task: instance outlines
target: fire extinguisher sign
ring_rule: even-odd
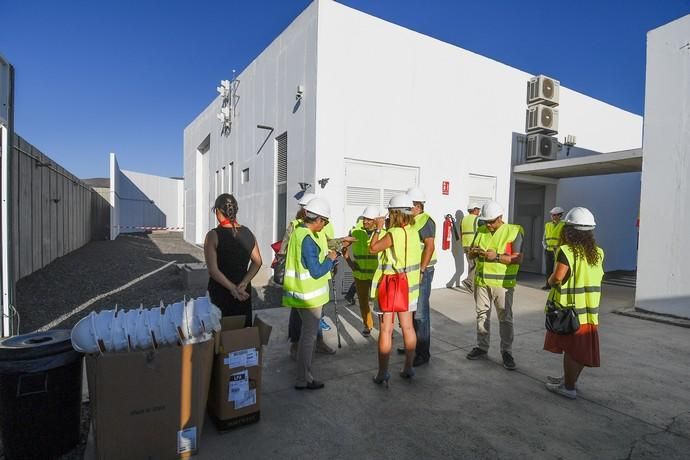
[[[445,195],[449,195],[449,181],[442,181],[442,194]]]

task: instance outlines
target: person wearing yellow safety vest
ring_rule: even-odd
[[[369,252],[370,243],[376,229],[376,219],[381,216],[378,207],[372,206],[367,206],[362,213],[361,219],[350,232],[350,236],[356,239],[343,254],[352,271],[364,327],[361,334],[365,337],[369,337],[373,326],[373,318],[369,303],[369,295],[374,274],[378,266],[378,256]]]
[[[522,248],[524,232],[521,226],[503,222],[504,211],[496,201],[490,201],[483,205],[479,218],[484,224],[478,229],[474,244],[469,253],[469,257],[477,261],[476,269],[474,295],[477,319],[477,345],[466,355],[467,359],[473,360],[486,357],[490,342],[490,320],[491,306],[495,307],[499,322],[500,348],[504,369],[515,370],[516,366],[512,353],[512,346],[514,335],[512,310],[514,290],[522,257]]]
[[[286,254],[289,243],[289,239],[295,228],[302,224],[305,213],[306,215],[305,207],[311,200],[317,197],[314,193],[303,193],[298,202],[300,208],[297,213],[295,219],[289,223],[284,235],[279,254]],[[300,317],[296,310],[292,310],[289,315],[288,336],[290,344],[289,353],[291,359],[296,361],[299,340],[302,326]],[[325,321],[322,316],[320,323],[320,327],[317,336],[316,349],[316,353],[327,354],[336,354],[335,349],[331,347],[324,341],[323,334],[323,330],[329,330],[330,326]],[[320,239],[332,240],[334,235],[332,223],[328,222],[324,227],[317,235]],[[331,273],[326,274],[327,279],[331,279]]]
[[[551,221],[545,223],[544,234],[542,244],[544,248],[546,269],[546,284],[541,288],[548,291],[551,287],[548,282],[548,279],[552,273],[554,268],[555,255],[557,251],[564,223],[561,220],[564,210],[560,207],[556,206],[550,210]]]
[[[304,207],[306,213],[301,224],[293,231],[288,244],[283,288],[282,305],[297,311],[301,319],[301,328],[297,354],[297,374],[295,389],[322,389],[324,384],[314,379],[311,372],[311,365],[323,306],[331,300],[327,274],[328,275],[338,254],[328,249],[325,238],[320,238],[318,234],[328,222],[330,217],[330,205],[325,199],[316,197]]]
[[[384,233],[384,217],[376,218],[376,229],[371,239],[369,249],[372,254],[381,253],[376,271],[372,280],[370,297],[377,298],[380,279],[386,274],[406,273],[409,293],[408,311],[396,313],[403,335],[405,355],[405,365],[399,376],[405,379],[411,379],[415,373],[413,366],[417,341],[413,321],[413,312],[417,310],[420,291],[420,266],[422,255],[418,234],[413,228],[414,220],[412,213],[413,203],[407,194],[398,194],[391,198],[388,205],[389,215],[387,229]],[[383,313],[378,308],[378,301],[375,301],[375,307],[380,319],[380,330],[378,344],[378,373],[373,379],[374,383],[387,385],[390,377],[388,369],[392,340],[394,316],[393,312]]]
[[[463,218],[461,222],[461,238],[464,254],[468,255],[471,246],[478,228],[478,218],[481,208],[478,204],[472,203],[468,205],[467,214]],[[474,280],[476,264],[476,260],[468,258],[468,266],[467,277],[462,282],[465,289],[471,293],[473,292],[474,286]]]
[[[414,325],[417,338],[416,352],[414,360],[415,367],[428,363],[430,359],[430,338],[431,330],[429,297],[434,274],[434,267],[437,261],[435,249],[435,238],[436,226],[434,221],[424,209],[426,200],[424,192],[419,187],[412,187],[407,190],[407,194],[413,202],[412,213],[414,217],[413,230],[418,233],[420,248],[422,252],[420,267],[420,277],[421,275],[419,298],[417,309],[414,315]],[[398,354],[404,353],[404,349],[398,348]]]
[[[546,388],[551,391],[571,399],[577,398],[576,383],[580,374],[584,367],[600,367],[598,324],[598,314],[603,274],[604,251],[597,246],[593,233],[596,223],[593,215],[587,208],[575,207],[568,212],[564,219],[565,225],[561,234],[560,245],[556,257],[556,266],[548,281],[552,288],[548,298],[565,307],[573,304],[580,323],[579,329],[571,335],[557,335],[547,330],[545,338],[544,349],[554,353],[563,353],[563,377],[547,377]]]

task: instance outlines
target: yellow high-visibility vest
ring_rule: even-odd
[[[495,261],[487,261],[480,257],[475,260],[477,260],[475,277],[475,286],[482,286],[512,288],[516,285],[517,276],[519,269],[519,264],[505,264]],[[490,249],[500,254],[506,254],[506,249],[508,244],[513,242],[520,235],[524,235],[524,231],[520,225],[504,223],[492,234],[486,226],[480,227],[477,231],[477,235],[475,241],[476,246],[486,251]]]
[[[586,260],[579,259],[575,260],[575,253],[569,245],[562,245],[559,249],[567,258],[570,268],[570,276],[565,284],[552,288],[548,298],[565,307],[570,307],[574,305],[580,324],[598,324],[598,315],[601,293],[601,283],[604,273],[603,268],[604,252],[601,248],[597,247],[599,255],[599,262],[593,266],[589,265]]]
[[[461,224],[461,231],[462,247],[469,247],[472,243],[475,234],[477,229],[477,222],[478,216],[472,214],[468,214],[463,217]]]
[[[378,266],[378,255],[369,253],[369,246],[374,233],[369,233],[360,225],[356,225],[351,232],[351,236],[357,239],[350,247],[350,257],[355,267],[353,270],[353,278],[360,280],[371,280]]]
[[[415,217],[415,221],[412,227],[415,232],[417,232],[418,240],[420,237],[418,233],[431,218],[425,211]],[[433,266],[437,261],[436,252],[435,247],[428,265],[429,266]],[[424,248],[424,242],[420,239],[422,252]]]
[[[420,267],[422,252],[419,242],[419,235],[409,224],[403,228],[397,227],[390,228],[386,231],[393,237],[393,246],[382,252],[378,260],[378,266],[374,274],[370,294],[371,298],[376,299],[378,292],[379,282],[383,274],[391,274],[405,272],[407,274],[409,293],[409,309],[417,308],[416,307],[419,296],[420,282]],[[383,232],[380,237],[383,238]]]
[[[283,287],[282,306],[297,308],[312,308],[321,306],[329,302],[330,298],[328,281],[330,273],[317,279],[312,278],[307,268],[302,263],[302,243],[305,238],[313,238],[320,248],[319,259],[320,264],[324,261],[328,252],[328,248],[325,244],[325,238],[320,238],[306,227],[298,226],[290,237],[286,259],[285,273]]]
[[[551,251],[556,252],[558,248],[561,234],[564,225],[564,221],[560,221],[555,225],[551,220],[545,224],[544,236],[547,248],[545,249]]]

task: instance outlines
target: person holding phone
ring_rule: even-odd
[[[476,261],[475,287],[474,292],[477,320],[477,345],[466,355],[467,359],[474,360],[486,357],[490,342],[490,312],[494,306],[499,320],[499,329],[501,340],[501,354],[504,367],[508,370],[515,370],[516,366],[512,353],[512,345],[514,336],[512,310],[514,290],[522,257],[521,252],[524,232],[521,226],[503,222],[504,211],[496,201],[490,201],[483,205],[479,218],[485,225],[478,228],[474,244],[469,250],[468,257]]]

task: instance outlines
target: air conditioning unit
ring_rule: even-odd
[[[560,84],[557,80],[541,75],[539,75],[530,79],[527,84],[527,105],[538,104],[542,104],[550,106],[555,106],[559,104],[559,92]]]
[[[528,106],[526,114],[526,133],[529,134],[539,133],[546,134],[554,134],[558,132],[558,109],[541,104],[536,104],[538,105]]]
[[[535,134],[527,136],[526,160],[531,161],[552,160],[556,159],[559,148],[559,142],[555,137],[539,134]]]

